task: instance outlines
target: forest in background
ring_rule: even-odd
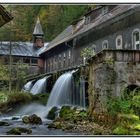
[[[38,16],[40,19],[40,20],[44,33],[44,40],[47,42],[51,41],[53,39],[69,25],[73,22],[72,21],[76,20],[83,16],[86,12],[94,8],[96,6],[94,5],[4,5],[8,11],[11,11],[12,15],[14,18],[11,23],[9,23],[0,28],[0,41],[8,41],[10,37],[11,36],[11,40],[16,41],[32,41],[32,35],[35,25]],[[10,34],[11,31],[11,35]]]

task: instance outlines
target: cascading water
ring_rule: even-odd
[[[79,87],[75,90],[75,86],[73,74],[74,73],[77,71],[71,71],[73,72],[68,72],[60,76],[57,80],[52,90],[49,98],[47,103],[47,107],[46,111],[48,115],[48,112],[52,107],[57,106],[55,107],[60,107],[64,105],[77,105],[85,108],[85,94],[83,84],[81,84],[82,89],[81,91],[83,92],[79,93],[81,92],[75,92],[81,88]]]
[[[52,107],[57,106],[57,107],[60,106],[67,104],[71,104],[72,86],[72,78],[73,80],[72,72],[68,72],[70,73],[66,73],[60,76],[56,82],[51,92],[50,96],[48,100],[47,106],[47,110],[51,109]]]
[[[43,78],[38,80],[33,86],[30,91],[30,93],[35,94],[33,95],[40,93],[46,92],[47,80],[50,76],[47,76]]]
[[[24,92],[29,92],[33,86],[33,81],[28,81],[30,82],[27,82],[24,86],[22,90],[26,91]]]
[[[29,115],[35,114],[39,116],[43,119],[45,118],[45,116],[44,112],[46,108],[47,107],[38,103],[29,103],[31,104],[24,105],[24,106],[20,108],[20,110],[15,112],[16,116],[20,116]]]

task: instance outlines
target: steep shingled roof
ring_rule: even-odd
[[[73,26],[71,25],[68,27],[60,34],[53,40],[52,40],[48,46],[48,47],[42,54],[50,50],[56,46],[66,41],[68,41],[74,38],[75,37],[80,35],[86,32],[99,26],[112,19],[112,20],[117,17],[131,10],[134,10],[137,6],[139,9],[140,5],[121,5],[115,6],[117,7],[111,10],[111,11],[104,15],[100,15],[89,24],[83,26],[79,31],[74,34],[73,33]]]
[[[1,5],[0,6],[0,27],[4,25],[6,23],[13,19],[13,18],[9,12],[7,12],[5,8]]]

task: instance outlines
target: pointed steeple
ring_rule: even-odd
[[[44,45],[44,41],[43,37],[44,35],[41,24],[40,23],[39,17],[38,17],[34,30],[33,34],[34,42],[34,48],[38,49],[39,48],[43,47]]]
[[[36,36],[43,36],[44,35],[41,24],[40,23],[39,17],[38,17],[34,30],[33,35]]]

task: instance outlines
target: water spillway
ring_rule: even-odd
[[[29,92],[33,86],[33,81],[30,81],[26,83],[23,88],[24,91]]]
[[[36,80],[36,82],[31,89],[30,92],[31,93],[35,95],[35,94],[42,93],[46,92],[47,80],[50,76],[47,76],[43,78],[38,80],[37,82]]]
[[[84,86],[86,86],[82,83],[84,83],[82,79],[81,82],[80,86],[76,87],[76,82],[75,84],[73,73],[76,71],[71,71],[73,72],[68,72],[61,75],[57,80],[54,85],[48,100],[47,105],[47,113],[52,107],[57,106],[55,107],[60,107],[64,105],[73,105],[80,106],[85,108],[85,94],[84,90],[85,90]]]
[[[49,100],[48,98],[47,108],[50,108],[54,106],[60,106],[66,104],[71,104],[72,87],[72,80],[73,78],[72,73],[66,73],[62,75],[58,78],[58,79],[54,85],[50,95]]]

